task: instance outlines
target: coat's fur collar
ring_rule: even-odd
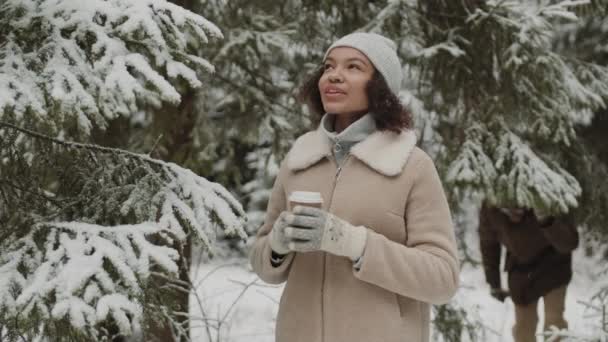
[[[386,176],[395,176],[401,173],[411,153],[416,145],[416,136],[413,130],[405,130],[398,134],[388,132],[376,131],[364,140],[352,147],[351,154],[376,171]],[[313,165],[325,157],[330,157],[332,154],[331,147],[331,142],[320,129],[307,133],[297,139],[287,157],[287,167],[293,171],[303,170]]]

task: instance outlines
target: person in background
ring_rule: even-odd
[[[371,342],[428,342],[430,332],[430,304],[447,302],[458,289],[459,263],[450,211],[438,174],[430,157],[417,147],[410,114],[401,104],[397,96],[401,83],[402,71],[394,42],[383,36],[371,33],[352,33],[334,42],[325,53],[322,66],[301,88],[301,95],[320,124],[317,129],[298,138],[282,163],[271,194],[264,224],[259,230],[250,255],[253,270],[263,281],[276,284],[286,282],[281,298],[276,323],[276,342]],[[319,192],[323,200],[321,208],[300,206],[288,211],[288,197],[294,191]]]
[[[538,217],[531,208],[498,208],[483,202],[479,215],[479,231],[482,260],[486,279],[490,287],[492,296],[502,302],[510,295],[515,306],[515,322],[512,331],[515,342],[536,342],[535,334],[538,322],[537,307],[539,299],[543,297],[545,317],[544,331],[553,326],[564,330],[568,325],[564,317],[566,290],[572,276],[572,252],[578,245],[578,235],[575,224],[570,216],[550,217]],[[502,288],[500,276],[501,246],[506,248],[505,269],[508,273],[508,291]]]

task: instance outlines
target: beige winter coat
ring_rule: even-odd
[[[280,302],[276,326],[276,342],[429,342],[430,322],[430,304],[446,303],[458,288],[459,268],[455,240],[449,209],[437,172],[431,159],[417,147],[415,134],[409,130],[398,134],[377,131],[353,147],[342,168],[338,169],[331,152],[330,142],[322,132],[318,130],[305,134],[298,139],[282,164],[271,195],[264,224],[259,231],[250,256],[253,269],[265,282],[277,284],[287,281]],[[277,216],[287,208],[287,197],[291,191],[319,191],[325,200],[322,208],[355,225],[368,228],[367,241],[360,269],[354,270],[352,260],[322,252],[290,253],[279,267],[272,267],[268,235]]]

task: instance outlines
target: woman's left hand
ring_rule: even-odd
[[[321,250],[336,255],[348,257],[354,261],[361,257],[365,247],[367,235],[367,229],[362,226],[354,226],[334,215],[323,210],[317,208],[301,206],[296,206],[291,214],[286,219],[289,226],[285,230],[285,236],[289,239],[288,248],[293,251],[300,252],[308,252]]]

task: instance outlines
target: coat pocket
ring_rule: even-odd
[[[428,341],[428,334],[427,330],[430,325],[430,316],[428,306],[423,303],[408,297],[406,297],[395,294],[398,305],[403,329],[411,339],[407,341]]]
[[[395,295],[397,303],[399,308],[399,312],[401,317],[410,316],[414,315],[415,316],[420,315],[420,309],[418,305],[419,302],[413,299],[396,294]]]

